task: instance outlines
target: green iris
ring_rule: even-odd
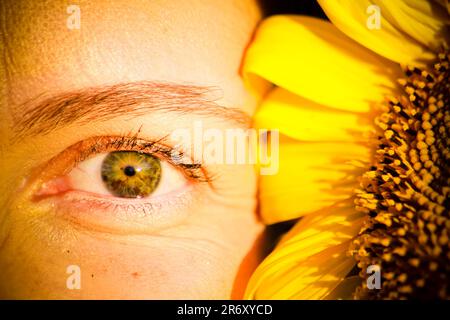
[[[141,198],[150,195],[156,188],[159,183],[161,176],[161,165],[159,160],[151,155],[133,151],[116,151],[108,154],[102,164],[101,173],[102,179],[108,190],[116,196],[127,198]]]

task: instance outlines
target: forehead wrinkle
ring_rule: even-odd
[[[85,124],[95,121],[106,121],[120,116],[135,117],[145,115],[153,111],[174,112],[182,114],[190,114],[207,115],[232,120],[241,124],[249,124],[249,116],[239,109],[221,106],[214,101],[221,97],[215,96],[213,92],[217,92],[217,88],[200,86],[185,85],[148,81],[124,83],[108,86],[92,87],[74,91],[61,93],[47,98],[41,96],[13,108],[12,113],[14,134],[20,138],[29,135],[43,135],[72,123]]]

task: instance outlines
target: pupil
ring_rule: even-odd
[[[135,168],[131,166],[126,166],[124,169],[125,176],[126,175],[130,177],[135,175],[136,173]]]

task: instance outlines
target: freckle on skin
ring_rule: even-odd
[[[131,275],[135,278],[139,277],[139,273],[137,272],[133,272]]]

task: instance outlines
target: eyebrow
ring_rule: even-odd
[[[190,114],[194,113],[198,115],[213,116],[234,121],[241,125],[249,125],[250,117],[240,109],[219,105],[216,101],[220,97],[218,88],[213,87],[186,85],[149,81],[125,83],[106,86],[84,88],[79,90],[60,93],[53,96],[44,98],[40,96],[12,109],[13,114],[14,130],[17,138],[22,138],[31,135],[44,135],[61,128],[75,123],[83,125],[95,121],[107,121],[120,116],[137,117],[156,111],[171,112],[182,114]]]

